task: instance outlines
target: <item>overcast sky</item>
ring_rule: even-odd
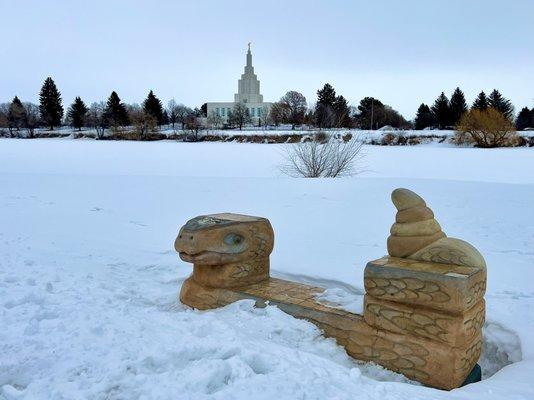
[[[490,91],[496,87],[518,107],[534,107],[534,0],[350,1],[276,1],[190,0],[186,2],[166,0],[140,1],[94,0],[36,1],[0,0],[0,38],[0,102],[7,101],[17,94],[23,101],[37,101],[40,87],[47,76],[53,77],[67,106],[77,94],[88,103],[106,99],[114,89],[126,103],[141,102],[151,88],[165,103],[171,98],[193,107],[208,101],[232,101],[245,62],[246,44],[252,41],[253,61],[265,101],[276,101],[288,90],[302,91],[310,103],[315,101],[317,89],[328,81],[355,106],[363,96],[373,96],[396,108],[408,118],[412,118],[420,102],[431,103],[443,90],[448,96],[456,86],[461,86],[470,104],[480,90]]]

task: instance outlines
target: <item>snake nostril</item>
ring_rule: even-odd
[[[193,236],[190,236],[190,240],[193,240]]]

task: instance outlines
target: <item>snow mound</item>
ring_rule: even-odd
[[[521,349],[521,344],[519,338],[516,333],[495,322],[487,321],[483,328],[483,350],[479,361],[482,371],[482,378],[487,379],[506,366],[516,362],[520,362],[522,358]]]
[[[359,314],[363,314],[363,307],[364,295],[362,294],[350,292],[342,288],[327,288],[326,290],[315,297],[318,302],[326,306],[336,308],[342,309],[349,312]]]

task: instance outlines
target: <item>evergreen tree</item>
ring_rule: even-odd
[[[362,99],[357,107],[359,114],[357,118],[359,127],[363,129],[374,129],[379,126],[383,126],[384,120],[383,116],[384,112],[384,104],[379,100],[375,98],[371,97],[366,97]]]
[[[415,119],[415,130],[421,130],[426,128],[431,127],[435,124],[435,118],[429,106],[423,103],[419,107]]]
[[[19,98],[16,95],[9,106],[7,114],[8,126],[11,132],[14,129],[19,130],[23,126],[25,118],[25,110],[23,105]]]
[[[129,119],[127,111],[125,105],[121,101],[119,97],[115,91],[113,91],[107,101],[105,110],[104,114],[107,122],[111,127],[125,126],[129,124]]]
[[[341,95],[337,96],[333,104],[333,107],[335,115],[335,126],[337,127],[350,128],[351,126],[350,111],[348,103],[346,99]]]
[[[203,117],[207,117],[207,103],[203,103],[200,108],[201,116]]]
[[[334,88],[328,83],[326,83],[323,88],[317,91],[318,99],[317,103],[320,104],[325,104],[331,106],[333,106],[335,101],[336,101],[336,93]]]
[[[59,126],[63,117],[64,112],[61,99],[61,95],[51,77],[47,77],[40,91],[40,103],[39,108],[42,120],[52,131],[55,126]]]
[[[477,109],[483,111],[487,109],[489,105],[487,97],[484,91],[481,91],[478,96],[473,103],[472,107],[473,109]]]
[[[451,125],[451,116],[449,100],[443,91],[440,96],[435,100],[434,104],[431,109],[435,117],[436,123],[439,129],[445,129]]]
[[[524,107],[519,113],[517,116],[516,121],[516,129],[519,130],[523,130],[530,127],[534,128],[534,108],[531,110],[528,109],[528,107]]]
[[[86,115],[88,111],[88,107],[86,105],[81,99],[80,97],[76,97],[75,100],[69,108],[67,113],[67,117],[69,121],[71,126],[81,131],[81,128],[85,125]]]
[[[453,93],[450,100],[450,121],[451,125],[456,126],[459,121],[461,117],[467,110],[467,105],[464,94],[458,86]]]
[[[335,119],[334,104],[336,100],[336,93],[333,87],[328,83],[326,83],[323,88],[318,90],[317,93],[318,99],[316,107],[316,117],[317,125],[322,128],[328,128],[332,127]]]
[[[514,108],[510,100],[503,97],[498,90],[494,89],[491,93],[488,98],[488,105],[494,108],[498,111],[502,113],[506,118],[511,119],[513,118]]]
[[[162,125],[168,125],[170,122],[169,114],[168,114],[167,110],[164,109],[163,111],[162,120]]]
[[[163,108],[162,103],[154,94],[151,89],[149,93],[143,104],[143,108],[145,113],[153,117],[156,121],[158,125],[163,125]]]

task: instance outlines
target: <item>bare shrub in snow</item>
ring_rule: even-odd
[[[458,132],[455,136],[455,142],[459,144],[466,141],[474,144],[478,147],[488,148],[497,147],[513,146],[517,144],[517,137],[513,122],[500,112],[492,107],[485,110],[472,109],[465,113],[462,117],[457,127]]]
[[[86,116],[86,120],[85,122],[88,127],[95,129],[97,139],[103,139],[105,131],[109,126],[107,119],[105,113],[106,102],[92,103]]]
[[[128,111],[129,117],[131,122],[133,126],[133,130],[131,133],[133,134],[133,138],[138,139],[142,139],[146,138],[149,133],[157,131],[157,118],[151,114],[146,112],[141,106],[136,104],[129,106]]]
[[[0,104],[0,136],[2,136],[6,135],[7,130],[9,127],[8,113],[9,111],[9,103],[4,103]]]
[[[200,140],[202,131],[204,129],[199,117],[193,114],[192,114],[187,117],[185,124],[185,128],[190,132],[186,135],[185,140],[192,142],[197,142]]]
[[[213,110],[207,118],[207,122],[208,126],[214,128],[214,129],[218,129],[223,126],[224,122],[223,117],[219,115],[215,112]]]
[[[310,178],[325,177],[330,178],[355,175],[360,172],[358,164],[363,157],[362,147],[364,142],[357,140],[346,141],[334,139],[323,141],[315,139],[286,147],[285,159],[285,163],[280,166],[280,170],[285,174],[294,177],[303,177]]]
[[[23,104],[25,112],[25,118],[23,122],[24,126],[28,132],[28,137],[33,138],[35,130],[39,125],[40,121],[40,113],[38,105],[30,102],[27,102]]]

